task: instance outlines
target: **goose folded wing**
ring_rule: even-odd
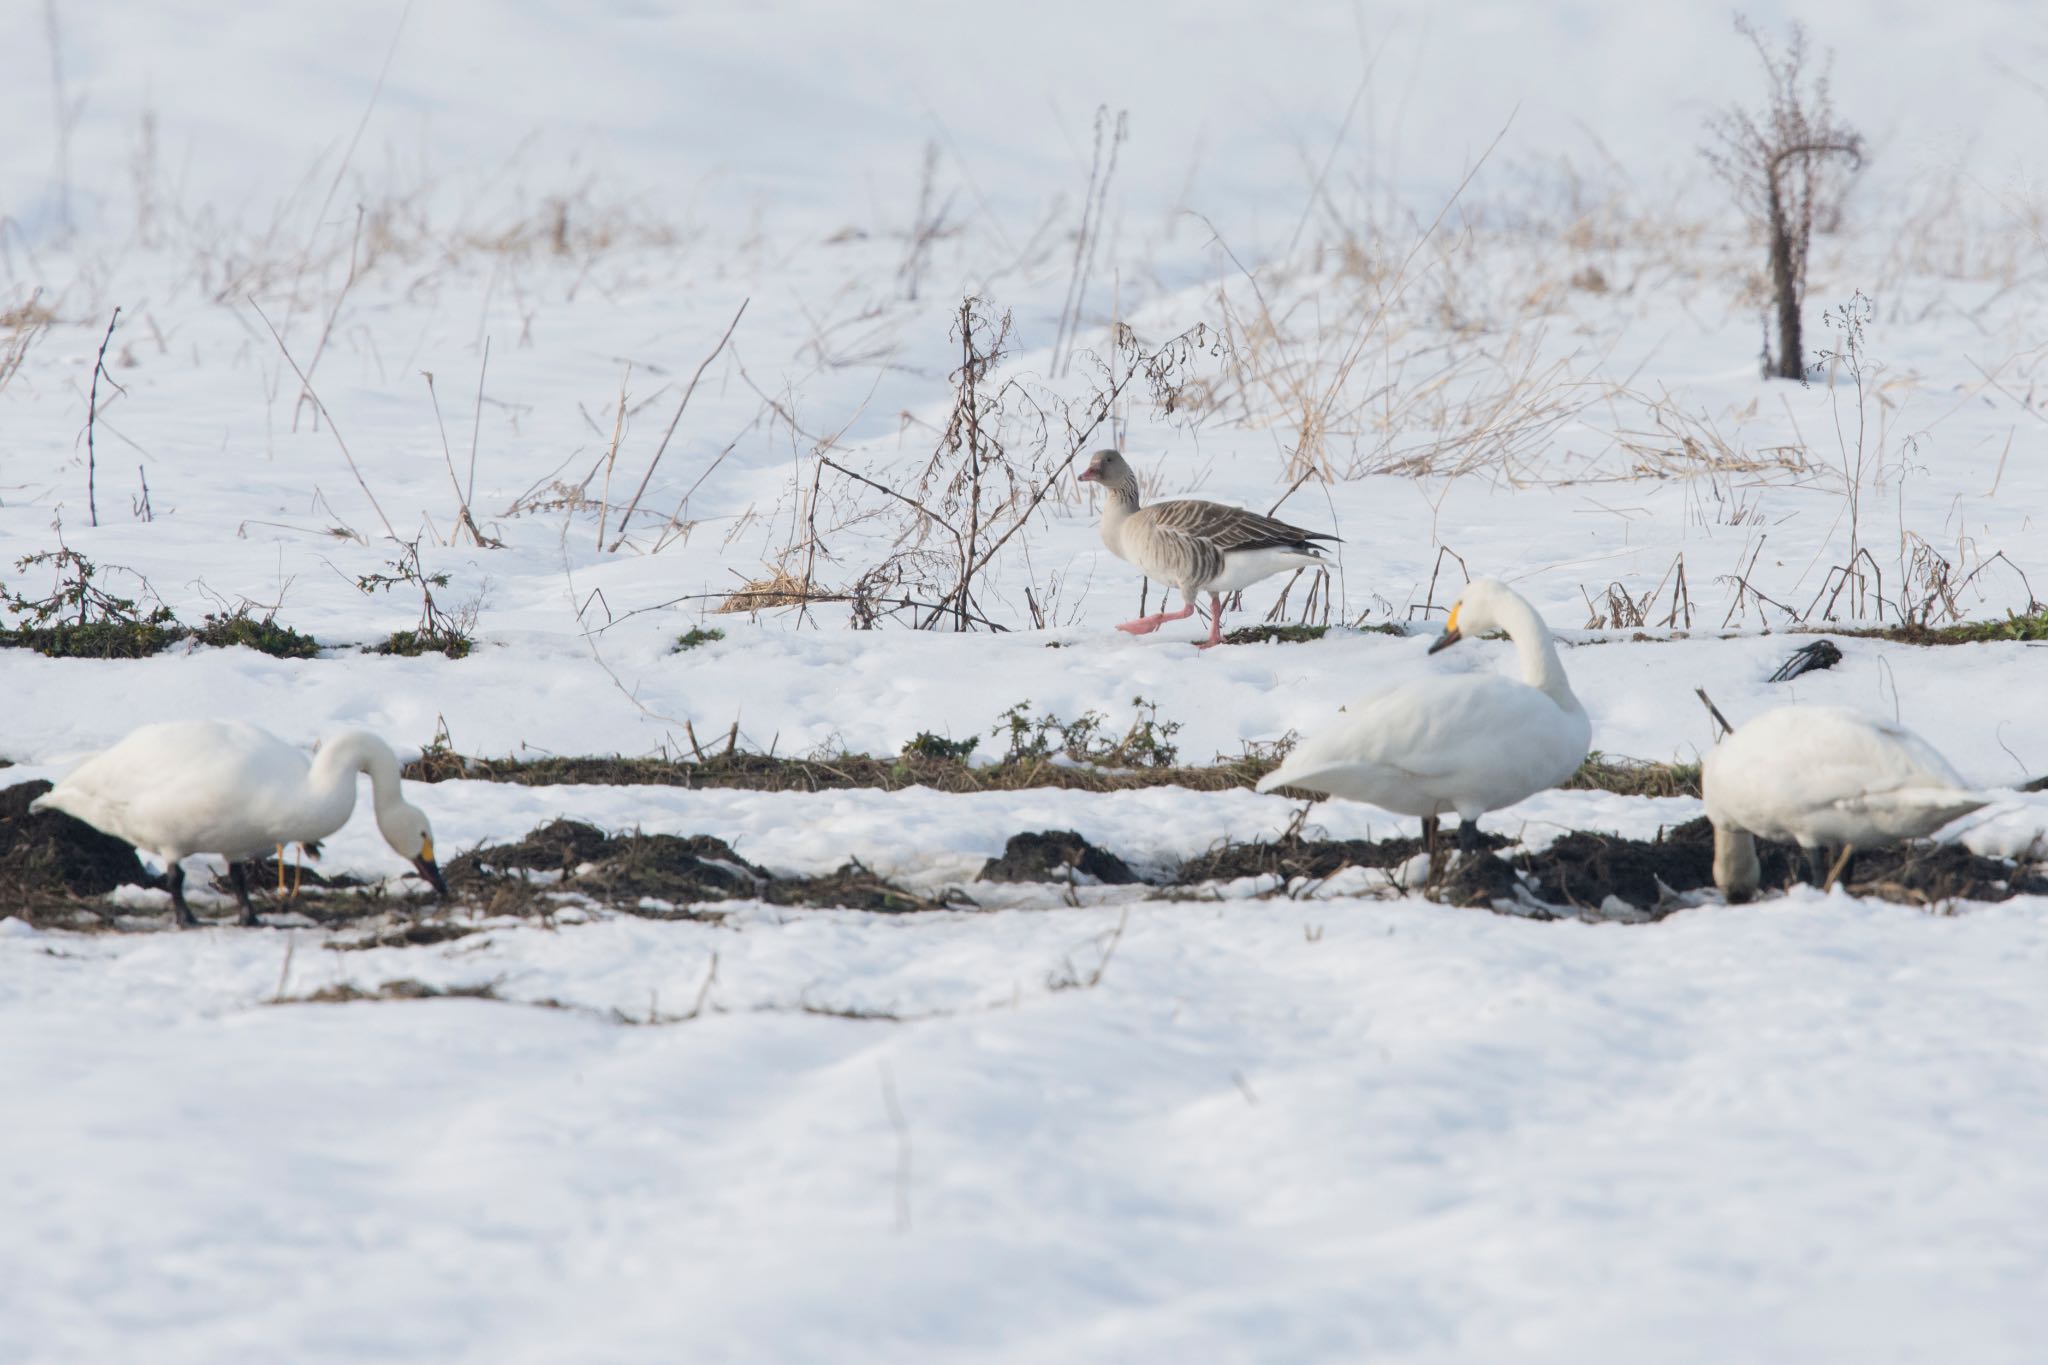
[[[1142,527],[1138,538],[1126,537],[1134,562],[1151,578],[1162,583],[1183,584],[1200,584],[1215,578],[1222,571],[1224,551],[1212,542],[1177,527],[1150,518]]]
[[[1215,546],[1221,552],[1285,549],[1317,552],[1315,541],[1338,541],[1335,535],[1310,531],[1259,513],[1202,500],[1178,500],[1153,505],[1149,510],[1156,526],[1186,534]]]

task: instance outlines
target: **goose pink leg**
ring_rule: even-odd
[[[1211,593],[1211,630],[1208,640],[1198,643],[1198,649],[1206,649],[1222,643],[1221,622],[1222,603],[1219,596]]]
[[[1135,635],[1140,635],[1152,633],[1165,623],[1185,619],[1195,613],[1195,603],[1189,599],[1179,612],[1163,612],[1135,619],[1118,625],[1116,629]]]

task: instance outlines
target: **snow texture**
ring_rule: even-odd
[[[1694,155],[1705,116],[1759,81],[1723,10],[1630,4],[969,6],[428,0],[312,8],[120,3],[9,6],[0,27],[0,583],[35,597],[51,572],[16,559],[70,545],[188,620],[250,602],[326,646],[305,661],[186,644],[131,662],[0,652],[0,781],[52,778],[146,720],[232,715],[305,744],[348,726],[483,756],[687,753],[689,728],[782,753],[893,753],[920,731],[1000,748],[1006,708],[1127,726],[1145,698],[1193,763],[1316,728],[1361,694],[1411,677],[1512,666],[1500,641],[1424,655],[1463,569],[1507,578],[1547,616],[1605,755],[1692,762],[1713,740],[1697,686],[1735,721],[1793,699],[1896,715],[1977,784],[2010,788],[2048,772],[2048,645],[2013,639],[1935,648],[1837,632],[1843,661],[1785,684],[1765,681],[1810,628],[1889,624],[1945,586],[1961,615],[1997,620],[2048,591],[2038,71],[2048,40],[2026,8],[1975,0],[1884,16],[1842,2],[1751,7],[1767,33],[1803,18],[1876,155],[1811,264],[1808,349],[1842,352],[1864,295],[1861,374],[1837,359],[1805,386],[1758,379],[1761,256]],[[2036,1361],[2048,1313],[2048,902],[1920,909],[1806,889],[1734,909],[1712,896],[1653,925],[1546,923],[1434,905],[1359,872],[1297,900],[1249,880],[1177,900],[1139,888],[974,888],[982,910],[895,916],[744,905],[715,925],[567,912],[426,946],[337,949],[315,928],[88,933],[0,921],[0,1361]],[[1015,322],[1005,376],[1042,404],[1085,405],[1124,325],[1148,347],[1203,324],[1187,407],[1127,392],[1086,446],[1120,444],[1152,495],[1271,507],[1296,479],[1302,393],[1343,398],[1314,479],[1281,514],[1343,536],[1326,639],[1194,651],[1195,621],[1127,638],[1141,583],[1099,545],[1095,494],[1065,478],[983,583],[1000,634],[850,629],[846,607],[716,613],[726,594],[792,559],[816,511],[820,586],[849,585],[907,529],[904,507],[817,464],[909,487],[952,412],[953,313],[970,292]],[[615,829],[714,834],[777,874],[829,872],[850,857],[917,889],[962,885],[1017,832],[1070,829],[1146,871],[1286,828],[1298,803],[1243,791],[783,792],[410,783],[447,858],[565,815]],[[1553,791],[1486,821],[1534,848],[1571,829],[1646,836],[1700,814],[1699,801]],[[442,604],[475,612],[470,658],[361,653],[418,616],[412,590],[360,591],[414,537]],[[2040,848],[2048,795],[2017,793],[1944,835],[2003,856]],[[1085,287],[1072,283],[1084,186],[1128,110]],[[359,811],[322,866],[389,879],[406,870]],[[1311,819],[1333,839],[1415,832],[1382,810],[1328,802]],[[683,391],[745,303],[621,530]],[[91,497],[85,437],[98,346],[119,305],[94,431]],[[473,509],[491,548],[453,534],[475,439]],[[1225,628],[1257,622],[1280,594],[1253,587]],[[1836,592],[1858,548],[1883,583]],[[1610,587],[1650,608],[1617,622]]]

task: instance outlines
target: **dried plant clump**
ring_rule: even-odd
[[[811,600],[810,582],[791,574],[785,566],[775,566],[767,576],[748,581],[725,597],[713,610],[719,614],[757,611],[805,604]]]

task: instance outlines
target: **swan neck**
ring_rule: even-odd
[[[1740,903],[1753,898],[1760,881],[1760,866],[1753,835],[1746,831],[1718,823],[1713,826],[1715,839],[1713,865],[1714,882],[1730,903]]]
[[[379,813],[390,809],[402,800],[401,772],[394,753],[382,740],[366,731],[350,731],[325,740],[313,763],[309,781],[310,793],[315,806],[325,812],[340,811],[336,826],[344,822],[355,804],[357,773],[370,775],[374,803]]]
[[[1549,696],[1565,710],[1580,710],[1580,704],[1570,685],[1557,650],[1554,638],[1542,618],[1525,603],[1516,600],[1503,615],[1509,618],[1502,623],[1518,649],[1524,682]]]

